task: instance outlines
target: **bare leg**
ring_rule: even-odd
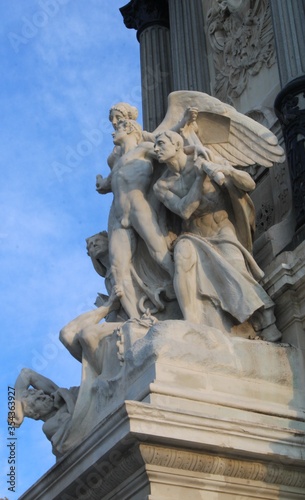
[[[140,316],[137,306],[137,297],[131,275],[131,263],[133,252],[135,245],[135,236],[133,230],[120,227],[115,227],[112,232],[109,242],[109,254],[111,266],[111,271],[115,282],[114,290],[116,294],[120,299],[122,305],[125,311],[130,318],[139,318]]]
[[[167,271],[172,278],[174,274],[174,266],[171,255],[168,250],[165,238],[162,234],[154,213],[151,208],[145,200],[141,200],[141,208],[136,210],[134,208],[131,214],[131,219],[133,227],[145,242],[152,257],[163,269]]]
[[[191,242],[186,239],[181,239],[176,245],[174,253],[175,269],[174,286],[178,302],[180,306],[184,319],[190,322],[199,324],[199,323],[226,331],[230,331],[232,325],[225,312],[215,305],[211,299],[207,296],[199,295],[197,287],[197,253]],[[204,283],[201,284],[204,288]]]
[[[83,359],[86,359],[89,364],[95,371],[97,375],[100,375],[102,371],[102,367],[101,360],[99,356],[99,345],[102,339],[112,334],[115,329],[122,325],[122,323],[104,322],[100,324],[91,325],[84,328],[78,335],[79,344],[81,345],[83,354]]]
[[[74,319],[61,329],[59,336],[60,340],[76,360],[82,362],[82,347],[79,341],[81,331],[85,328],[97,324],[112,310],[114,310],[119,307],[119,303],[113,293],[105,304],[98,308],[80,315]]]

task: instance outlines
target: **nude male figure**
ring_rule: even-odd
[[[153,143],[142,142],[142,130],[138,123],[132,120],[127,120],[119,123],[113,135],[113,143],[121,147],[121,156],[115,162],[109,176],[105,180],[101,176],[97,176],[97,191],[103,194],[112,191],[114,196],[113,203],[109,218],[109,253],[111,269],[115,285],[114,289],[128,315],[132,317],[140,317],[136,295],[132,281],[130,270],[132,259],[136,246],[138,235],[143,239],[152,258],[171,276],[173,275],[173,262],[167,246],[166,240],[160,229],[155,211],[148,201],[147,196],[151,183],[153,174],[153,160],[155,156]]]
[[[63,454],[59,450],[69,426],[74,410],[79,388],[74,386],[69,389],[58,387],[54,382],[31,369],[27,368],[23,368],[17,378],[15,385],[15,410],[12,415],[9,414],[8,424],[19,428],[25,417],[44,421],[42,428],[46,436],[52,443],[53,453],[59,457]]]

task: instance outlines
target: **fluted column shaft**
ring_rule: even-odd
[[[156,25],[150,26],[143,30],[139,37],[140,45],[142,91],[143,125],[146,130],[153,131],[160,123],[164,117],[167,107],[167,96],[172,91],[171,76],[170,37],[168,28],[161,26]]]
[[[172,90],[171,76],[172,74],[170,41],[169,28],[168,5],[166,0],[131,0],[129,3],[120,9],[126,26],[137,30],[137,35],[140,45],[142,91],[143,125],[146,130],[152,131],[157,127],[164,117],[167,107],[167,96]]]
[[[305,74],[305,8],[305,4],[304,0],[270,0],[274,30],[275,41],[276,45],[279,71],[280,75],[281,85],[283,87],[294,79],[299,77]]]
[[[204,24],[202,0],[168,0],[169,8],[170,29],[173,73],[173,90],[192,90],[210,93],[210,83],[205,34],[204,31]]]

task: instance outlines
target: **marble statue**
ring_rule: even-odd
[[[190,91],[177,91],[169,95],[167,112],[163,121],[153,133],[144,132],[137,122],[137,109],[125,103],[118,103],[110,109],[109,118],[113,125],[113,150],[108,158],[109,174],[106,178],[97,175],[96,189],[99,194],[110,194],[113,198],[106,230],[87,238],[87,250],[95,270],[104,279],[107,295],[99,294],[97,309],[81,314],[61,329],[60,339],[71,355],[82,364],[82,375],[79,389],[63,390],[44,377],[26,369],[18,378],[16,384],[18,407],[16,425],[20,425],[24,416],[43,419],[45,432],[53,444],[53,450],[59,457],[85,437],[104,416],[126,399],[146,397],[148,389],[137,385],[140,374],[145,373],[144,381],[149,380],[146,370],[159,357],[165,356],[171,366],[180,360],[184,367],[196,359],[200,368],[204,366],[221,372],[225,363],[224,359],[230,349],[227,369],[239,374],[245,372],[237,352],[247,352],[249,344],[239,344],[236,339],[251,343],[254,338],[277,343],[281,338],[274,313],[274,304],[260,283],[263,273],[252,256],[252,243],[255,221],[254,207],[249,194],[256,186],[246,168],[257,164],[267,168],[284,161],[284,153],[275,136],[262,125],[239,113],[232,107],[206,94]],[[46,409],[34,410],[39,402],[38,393],[46,399]],[[238,7],[240,1],[226,3]]]
[[[119,327],[121,323],[119,321],[114,323],[109,321],[100,322],[113,310],[119,309],[120,303],[114,290],[108,301],[94,310],[83,313],[74,319],[61,329],[59,337],[61,341],[75,359],[81,362],[86,360],[94,370],[97,375],[101,374],[103,366],[103,359],[100,359],[98,348],[103,338],[111,335],[115,328]]]
[[[207,151],[194,160],[194,155],[188,155],[184,152],[182,137],[175,132],[167,131],[156,135],[155,151],[159,161],[166,164],[167,170],[154,186],[157,197],[171,210],[181,217],[184,221],[182,234],[175,240],[174,251],[175,272],[174,277],[174,288],[185,320],[195,323],[202,323],[212,326],[233,326],[232,318],[241,323],[251,318],[255,330],[264,330],[264,339],[275,341],[280,339],[281,335],[275,325],[274,304],[257,281],[263,274],[256,264],[246,245],[253,221],[253,207],[246,193],[254,189],[255,184],[247,172],[237,170],[227,162]],[[218,317],[222,317],[221,324]]]
[[[107,287],[107,282],[106,277],[108,277],[109,270],[110,266],[109,262],[108,235],[107,231],[102,231],[86,239],[87,247],[87,254],[91,257],[92,263],[97,273],[105,279],[105,284],[107,289],[110,294],[109,289],[111,290],[112,287],[111,282]]]
[[[122,102],[118,102],[110,108],[109,113],[109,119],[115,131],[118,125],[121,121],[128,120],[136,120],[138,116],[138,112],[137,108],[127,103]],[[117,158],[121,156],[120,145],[115,145],[107,160],[109,167],[112,168]]]
[[[163,121],[155,132],[155,144],[143,140],[143,136],[140,126],[133,120],[117,117],[113,136],[115,145],[120,147],[120,155],[113,164],[110,175],[106,179],[98,178],[97,189],[100,193],[113,192],[113,203],[109,220],[109,259],[114,291],[120,299],[123,308],[130,318],[140,316],[131,270],[136,260],[135,250],[140,240],[144,243],[152,260],[172,278],[177,300],[185,320],[198,323],[208,321],[214,325],[221,318],[221,325],[230,331],[236,325],[249,320],[255,331],[262,332],[265,339],[276,341],[281,337],[275,325],[274,305],[258,282],[264,276],[251,255],[254,218],[254,207],[247,193],[255,189],[255,184],[248,173],[234,167],[245,167],[257,163],[269,167],[276,161],[283,161],[283,152],[273,134],[252,120],[214,98],[202,93],[181,91],[170,94],[168,111]],[[155,196],[168,210],[179,218],[182,226],[173,245],[169,245],[162,232],[155,208],[148,197],[152,183]],[[155,160],[160,164],[166,164],[166,170],[153,180]]]
[[[104,286],[108,295],[98,292],[95,304],[97,307],[104,306],[106,302],[109,304],[109,299],[113,289],[114,283],[110,268],[109,253],[109,245],[108,234],[105,230],[87,238],[86,237],[87,249],[87,253],[90,258],[95,271],[104,279]],[[129,318],[122,307],[118,308],[116,306],[116,301],[113,301],[113,307],[111,306],[103,318],[104,319],[111,322],[115,321],[125,321]]]
[[[10,423],[17,427],[21,425],[25,417],[43,421],[43,431],[52,444],[53,453],[57,456],[59,456],[58,450],[64,441],[73,413],[79,389],[78,387],[73,387],[69,389],[59,388],[54,382],[31,369],[23,367],[15,383],[15,418]]]
[[[109,255],[111,271],[114,281],[114,289],[129,317],[139,317],[139,312],[136,306],[136,294],[132,283],[131,266],[137,241],[137,235],[142,238],[152,259],[167,273],[169,277],[173,275],[173,264],[166,239],[159,225],[155,209],[149,202],[147,196],[153,176],[153,164],[154,152],[152,143],[142,143],[142,130],[135,120],[125,120],[118,123],[113,136],[114,144],[120,147],[121,154],[114,163],[110,174],[106,179],[98,178],[97,183],[97,191],[102,194],[113,191],[113,201],[108,232],[109,238]]]

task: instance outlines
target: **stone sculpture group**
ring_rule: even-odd
[[[246,167],[256,164],[269,167],[284,160],[284,153],[275,136],[263,126],[238,112],[232,107],[206,94],[189,91],[177,91],[169,95],[166,117],[153,133],[143,131],[137,120],[137,109],[126,103],[118,103],[111,108],[109,118],[112,123],[114,148],[108,159],[110,172],[107,178],[97,175],[96,188],[99,194],[113,193],[107,229],[87,239],[87,250],[97,273],[104,278],[108,296],[100,295],[97,308],[74,319],[60,331],[60,339],[67,349],[82,365],[83,375],[79,388],[59,389],[56,384],[29,369],[22,370],[16,382],[17,408],[15,426],[21,425],[24,416],[44,420],[43,430],[52,443],[54,453],[59,457],[70,449],[92,429],[112,407],[126,398],[128,381],[133,384],[135,370],[141,370],[154,350],[154,337],[163,335],[164,346],[169,332],[179,340],[189,332],[197,331],[207,344],[211,335],[225,343],[241,335],[247,343],[259,339],[276,343],[282,337],[275,324],[274,304],[260,283],[263,273],[252,257],[252,240],[255,221],[254,208],[249,193],[256,187]],[[193,347],[184,342],[184,349],[193,351]]]

